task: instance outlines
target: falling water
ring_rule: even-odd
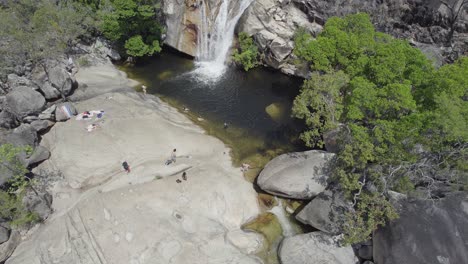
[[[282,201],[279,199],[275,198],[278,203],[279,204],[269,210],[269,212],[273,213],[277,218],[282,228],[284,238],[285,237],[289,237],[295,235],[295,233],[294,229],[289,220],[283,207]]]
[[[194,72],[210,79],[217,79],[223,74],[226,68],[225,63],[229,54],[229,51],[233,41],[235,27],[238,21],[245,10],[254,0],[203,0],[200,8],[200,25],[198,33],[198,39],[196,64],[197,68]]]

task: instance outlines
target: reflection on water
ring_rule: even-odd
[[[301,80],[288,77],[280,73],[261,69],[252,70],[247,73],[235,68],[228,69],[224,76],[216,82],[207,81],[195,73],[193,61],[180,55],[169,52],[165,52],[156,58],[131,68],[125,69],[131,77],[140,80],[146,84],[149,93],[156,94],[169,101],[189,109],[188,113],[195,119],[201,116],[208,124],[202,126],[210,132],[228,142],[238,154],[241,160],[255,154],[274,149],[293,150],[298,148],[297,136],[300,130],[298,122],[290,118],[290,112],[292,101],[298,92]],[[222,128],[226,121],[228,129]]]

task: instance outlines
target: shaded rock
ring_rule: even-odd
[[[357,260],[351,247],[341,247],[338,243],[338,238],[329,236],[322,232],[313,232],[311,233],[303,234],[291,237],[285,238],[282,242],[279,249],[279,257],[282,264],[314,264],[318,263],[335,264],[355,264]]]
[[[70,114],[72,116],[77,114],[77,111],[73,104],[69,102],[65,102],[65,103],[58,104],[55,111],[55,120],[58,122],[60,122],[68,120],[70,118]]]
[[[16,127],[20,124],[18,120],[15,115],[8,111],[9,110],[5,110],[1,112],[0,113],[0,127],[11,129]]]
[[[358,250],[358,256],[362,259],[368,260],[372,260],[373,258],[373,247],[371,246],[365,245],[361,245],[361,246]]]
[[[111,59],[114,61],[118,61],[121,60],[121,57],[119,53],[111,47],[107,40],[104,39],[99,37],[93,45],[92,48],[94,48],[96,53],[97,52],[101,54],[100,55],[109,57]]]
[[[44,95],[45,98],[49,100],[59,98],[61,95],[59,91],[54,87],[52,85],[49,81],[49,79],[45,70],[44,67],[40,66],[36,66],[33,70],[31,74],[31,78],[36,85],[37,85]]]
[[[55,117],[56,105],[53,105],[51,106],[45,110],[40,114],[38,115],[39,119],[44,120],[50,120],[55,121]]]
[[[42,146],[37,146],[34,150],[30,157],[26,159],[26,163],[28,167],[29,166],[37,164],[43,161],[48,159],[50,156],[50,151],[46,148]]]
[[[43,109],[46,103],[45,98],[39,93],[35,91],[30,87],[22,86],[17,87],[11,92],[6,95],[6,102],[11,112],[20,118],[33,114],[39,114]]]
[[[73,87],[73,81],[70,75],[64,68],[60,65],[48,69],[47,72],[49,80],[53,87],[54,87],[62,94],[66,96],[71,94]]]
[[[52,202],[52,196],[48,193],[39,193],[37,194],[33,191],[28,191],[26,195],[23,198],[23,203],[28,210],[36,214],[41,220],[45,220],[52,212],[51,206]]]
[[[363,264],[374,264],[374,262],[367,260],[362,263]]]
[[[8,241],[10,234],[10,230],[2,226],[0,226],[0,244],[4,243],[4,242]]]
[[[31,122],[30,126],[31,125],[37,132],[41,132],[41,131],[45,130],[54,124],[54,123],[48,120],[38,120]]]
[[[344,127],[341,123],[339,126],[323,134],[323,140],[327,151],[333,153],[337,153],[340,149],[339,143],[338,141],[340,133]]]
[[[458,193],[446,197],[438,201],[416,200],[403,203],[399,218],[374,232],[373,241],[373,255],[375,263],[381,264],[408,263],[438,263],[442,264],[451,263],[465,263],[468,259],[468,194],[464,193]]]
[[[321,193],[310,202],[296,215],[296,219],[301,222],[312,226],[313,227],[329,234],[337,235],[342,233],[342,228],[345,221],[345,213],[349,211],[352,207],[346,200],[342,192],[327,190]]]
[[[257,178],[257,182],[261,189],[269,193],[285,197],[297,199],[309,199],[324,191],[327,184],[328,174],[326,163],[332,159],[334,154],[321,151],[311,150],[313,151],[300,152],[284,154],[277,157],[268,163]]]
[[[12,231],[10,237],[6,243],[0,244],[0,263],[2,263],[8,259],[12,254],[21,241],[21,236],[18,231]]]
[[[35,146],[37,143],[38,139],[36,131],[31,125],[27,124],[22,124],[22,125],[14,129],[6,138],[7,143],[9,143],[16,146]]]

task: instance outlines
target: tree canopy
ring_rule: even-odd
[[[340,18],[330,18],[316,40],[302,29],[296,32],[294,55],[309,63],[313,73],[310,79],[305,81],[301,91],[294,102],[293,116],[304,120],[308,128],[301,137],[309,147],[323,147],[323,134],[343,123],[339,136],[340,147],[334,167],[334,178],[356,206],[356,212],[349,216],[349,220],[346,241],[352,243],[367,239],[373,230],[396,216],[385,195],[388,190],[410,192],[417,186],[436,189],[435,185],[439,180],[459,190],[468,187],[467,167],[463,161],[467,159],[468,121],[468,58],[462,58],[454,64],[435,69],[425,55],[405,41],[396,39],[375,30],[367,14],[360,13]],[[384,213],[376,214],[375,210],[380,210]]]

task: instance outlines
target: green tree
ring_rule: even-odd
[[[158,21],[160,20],[160,4],[151,1],[139,0],[115,0],[108,3],[100,9],[99,13],[102,20],[100,28],[106,38],[112,40],[125,47],[127,55],[135,57],[150,56],[161,51],[160,42],[163,28]]]
[[[429,197],[437,186],[436,182],[452,185],[455,190],[466,188],[468,180],[468,167],[466,163],[468,144],[468,59],[462,58],[452,65],[448,65],[436,70],[422,53],[404,41],[395,39],[388,35],[376,32],[366,14],[356,14],[341,18],[329,18],[322,33],[315,39],[303,30],[297,32],[295,38],[296,44],[294,52],[298,57],[310,64],[315,73],[304,84],[301,92],[294,102],[293,115],[304,120],[308,128],[301,137],[308,146],[323,146],[322,135],[340,123],[344,124],[339,136],[340,148],[333,166],[333,178],[339,183],[346,195],[355,205],[355,213],[349,217],[344,240],[348,243],[354,243],[367,238],[374,229],[395,217],[394,211],[386,200],[385,193],[392,189],[410,193],[415,185],[427,187]],[[363,188],[367,184],[373,185],[372,191]]]
[[[310,147],[323,147],[323,141],[320,136],[327,131],[335,128],[340,120],[343,111],[342,94],[346,89],[349,82],[349,78],[343,71],[322,75],[314,73],[309,80],[305,81],[300,93],[294,102],[292,113],[294,117],[304,120],[309,129],[301,134],[301,139]]]
[[[259,61],[258,58],[259,54],[257,46],[254,43],[253,39],[244,32],[241,32],[238,37],[239,37],[239,49],[236,50],[233,55],[233,60],[238,63],[242,65],[245,71],[247,71],[259,65]]]

